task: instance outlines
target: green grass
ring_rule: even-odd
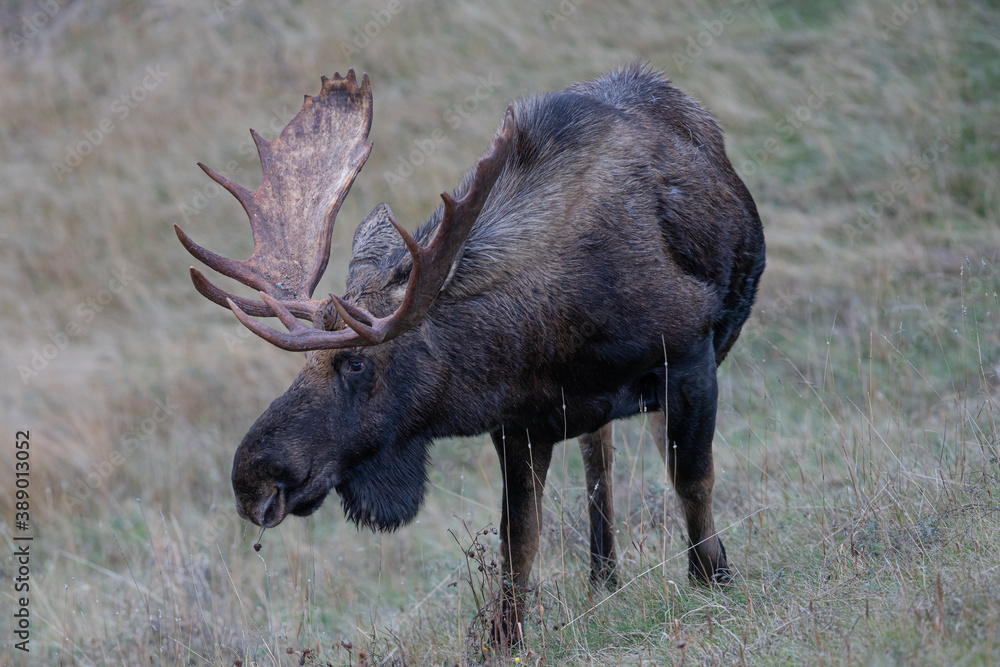
[[[0,635],[0,664],[297,664],[306,648],[305,664],[829,665],[992,664],[1000,661],[1000,447],[997,424],[1000,395],[1000,134],[1000,13],[988,3],[922,2],[896,27],[894,2],[576,3],[407,2],[364,48],[349,54],[353,37],[387,4],[280,2],[265,10],[250,2],[74,2],[65,2],[34,36],[18,41],[40,5],[14,1],[0,11],[4,53],[0,68],[0,262],[4,377],[0,413],[7,443],[17,430],[31,430],[32,654],[15,652],[8,622]],[[711,109],[725,129],[731,159],[758,202],[768,241],[768,264],[756,310],[722,369],[716,459],[716,522],[739,576],[729,587],[710,589],[688,583],[681,520],[641,416],[616,427],[615,495],[622,585],[615,591],[590,588],[583,468],[574,443],[557,448],[546,496],[547,517],[523,642],[506,655],[484,654],[475,614],[496,578],[479,574],[468,534],[499,523],[500,470],[486,437],[435,443],[432,485],[418,522],[388,536],[356,532],[332,499],[317,514],[266,532],[259,555],[251,547],[258,534],[235,514],[229,478],[233,450],[254,419],[292,380],[302,360],[247,335],[233,318],[191,290],[188,257],[173,235],[174,222],[207,247],[235,257],[251,250],[245,216],[236,203],[211,193],[195,160],[236,172],[237,181],[255,187],[261,168],[245,150],[249,126],[271,138],[326,75],[352,67],[370,74],[375,98],[372,155],[340,214],[328,273],[317,293],[342,289],[354,226],[383,199],[413,229],[485,148],[509,101],[520,95],[563,87],[639,57],[649,61]],[[0,449],[0,537],[13,552],[12,443]],[[391,187],[385,175],[438,127],[447,136],[405,182]],[[114,127],[62,180],[52,166],[109,119]],[[500,83],[454,128],[447,114],[479,87],[480,76]],[[71,325],[77,325],[57,353],[23,382],[20,371]],[[725,27],[685,61],[687,42],[725,17]],[[475,555],[491,559],[498,543],[488,529]],[[136,100],[149,68],[166,74]],[[135,105],[124,118],[114,109],[123,95]],[[5,556],[0,573],[10,583],[16,562]],[[121,290],[108,289],[123,266],[129,278]]]

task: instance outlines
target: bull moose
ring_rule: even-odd
[[[412,237],[381,203],[356,228],[344,297],[310,298],[329,260],[332,229],[338,210],[371,150],[372,98],[368,76],[323,77],[319,96],[307,96],[299,113],[273,142],[252,132],[263,166],[262,185],[252,192],[200,163],[205,172],[240,201],[250,220],[255,245],[250,259],[235,261],[204,250],[176,227],[180,242],[203,264],[260,292],[260,300],[241,298],[217,288],[192,266],[191,277],[200,294],[230,309],[247,328],[281,349],[306,352],[306,364],[292,384],[257,420],[236,450],[232,474],[238,514],[261,527],[277,526],[288,514],[310,515],[335,488],[349,520],[375,530],[392,530],[414,519],[425,495],[430,444],[435,438],[490,433],[500,461],[503,485],[500,549],[510,612],[516,616],[538,546],[544,483],[555,443],[577,436],[585,464],[590,520],[591,578],[613,582],[616,565],[611,487],[612,421],[649,410],[659,448],[686,518],[690,576],[705,582],[720,581],[730,576],[725,551],[715,529],[712,507],[714,478],[712,448],[717,406],[717,367],[731,349],[751,311],[765,262],[763,232],[755,203],[726,156],[721,130],[705,109],[646,66],[634,64],[559,92],[524,98],[509,106],[491,148]],[[278,317],[288,332],[262,325],[255,317]]]

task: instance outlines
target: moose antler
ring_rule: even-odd
[[[252,257],[241,261],[222,257],[197,245],[175,224],[175,233],[191,254],[213,269],[282,302],[285,311],[310,319],[322,302],[310,298],[328,263],[333,225],[339,209],[354,180],[370,154],[372,144],[366,143],[372,120],[372,96],[367,74],[359,87],[353,69],[345,76],[323,77],[319,96],[306,96],[301,110],[274,141],[267,141],[251,130],[261,161],[263,174],[261,187],[252,192],[199,162],[206,174],[236,197],[249,216],[254,242]],[[237,297],[211,284],[199,270],[191,266],[191,278],[197,290],[209,300],[229,308],[231,303],[256,316],[274,316],[276,312],[265,303]]]
[[[366,143],[372,120],[372,97],[367,74],[358,87],[353,69],[344,77],[324,78],[319,96],[306,96],[302,109],[274,141],[268,142],[251,130],[263,167],[261,188],[252,192],[199,162],[199,167],[240,201],[250,219],[255,246],[250,258],[240,261],[222,257],[197,245],[175,224],[176,236],[189,252],[208,266],[259,291],[262,302],[239,297],[214,286],[196,267],[189,270],[196,289],[211,301],[229,307],[246,327],[266,340],[286,350],[301,351],[373,345],[395,338],[421,321],[443,285],[510,152],[513,130],[513,111],[510,107],[490,153],[480,160],[468,190],[458,202],[443,192],[444,214],[431,243],[423,248],[390,216],[410,252],[413,264],[403,301],[394,313],[381,319],[330,294],[335,309],[348,328],[330,331],[305,326],[295,318],[313,319],[322,302],[310,298],[328,263],[333,225],[342,202],[371,151],[371,144]],[[277,316],[290,331],[284,333],[259,323],[251,317]]]
[[[429,245],[423,248],[390,216],[390,221],[400,234],[412,257],[412,266],[404,298],[398,308],[389,316],[380,318],[331,294],[333,304],[341,318],[349,328],[332,331],[319,330],[304,325],[296,320],[293,312],[285,304],[262,291],[260,297],[289,330],[285,333],[266,326],[251,318],[235,300],[230,299],[228,304],[242,323],[259,336],[281,348],[292,351],[302,351],[376,345],[396,337],[421,322],[441,289],[506,161],[512,144],[513,126],[513,109],[509,106],[501,130],[496,138],[491,151],[478,162],[471,184],[462,198],[456,202],[448,193],[441,193],[445,212]]]

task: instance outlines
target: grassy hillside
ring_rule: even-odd
[[[465,2],[429,0],[324,3],[167,0],[15,0],[0,7],[0,306],[2,333],[0,540],[14,553],[16,432],[30,431],[31,654],[16,651],[12,615],[0,623],[0,664],[313,665],[406,664],[994,664],[1000,661],[1000,299],[1000,11],[990,3],[786,0]],[[302,359],[251,337],[231,315],[197,295],[186,274],[192,260],[174,238],[174,222],[207,247],[234,258],[249,255],[251,240],[244,212],[194,165],[200,160],[255,188],[261,172],[246,128],[272,139],[326,75],[352,67],[370,74],[374,95],[374,151],[339,215],[329,270],[316,293],[342,290],[354,227],[371,207],[384,200],[412,230],[483,151],[511,99],[535,91],[558,89],[636,59],[647,60],[712,111],[725,129],[730,157],[757,201],[768,240],[768,264],[754,316],[722,368],[716,455],[716,520],[739,577],[726,589],[700,588],[686,581],[685,537],[658,456],[641,416],[616,427],[615,491],[624,586],[613,592],[589,588],[583,467],[574,444],[558,447],[546,496],[547,522],[523,644],[497,657],[478,638],[477,605],[497,582],[488,571],[499,519],[500,470],[487,438],[443,441],[433,447],[432,487],[418,522],[391,535],[358,534],[332,499],[309,519],[291,519],[265,534],[259,555],[250,547],[258,535],[235,512],[229,476],[234,449],[253,421],[296,375]],[[3,609],[16,608],[14,556],[0,558]]]

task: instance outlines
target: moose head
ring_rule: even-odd
[[[424,496],[426,459],[431,430],[425,418],[448,369],[421,354],[418,337],[399,337],[421,325],[460,258],[466,238],[510,153],[513,111],[509,111],[491,151],[480,160],[464,196],[457,200],[443,192],[443,213],[427,246],[422,246],[396,221],[387,205],[377,206],[357,230],[348,294],[315,301],[311,296],[327,265],[334,222],[340,206],[372,149],[367,140],[372,120],[372,96],[367,74],[359,87],[353,69],[344,77],[323,78],[319,96],[306,96],[302,109],[274,141],[267,141],[251,130],[263,167],[262,185],[253,193],[199,162],[200,168],[237,198],[249,217],[254,240],[252,257],[238,262],[203,249],[175,225],[179,241],[204,264],[259,291],[261,301],[244,299],[216,287],[196,268],[189,269],[197,291],[214,302],[230,308],[248,329],[284,350],[307,352],[305,366],[286,393],[274,401],[248,432],[236,452],[232,477],[239,515],[262,527],[274,527],[290,513],[304,517],[317,509],[332,488],[339,492],[349,519],[379,529],[392,529],[414,517]],[[254,317],[276,316],[289,330],[284,333],[259,323]]]

